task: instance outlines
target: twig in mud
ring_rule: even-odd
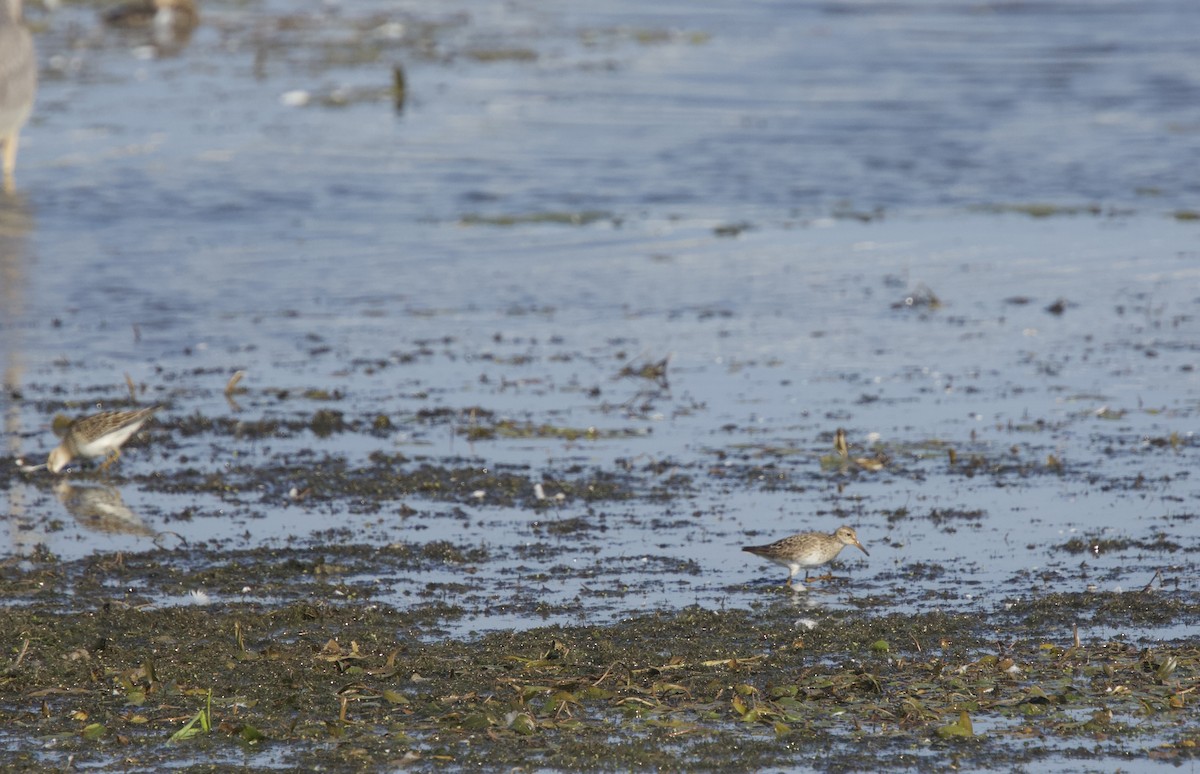
[[[246,392],[245,388],[239,388],[238,385],[246,373],[244,370],[238,370],[230,378],[224,390],[224,396],[233,411],[241,411],[241,406],[237,402],[235,398],[236,394]]]
[[[1161,580],[1161,568],[1157,569],[1154,575],[1148,583],[1143,587],[1142,592],[1148,592],[1152,591],[1154,586],[1155,582]]]
[[[626,665],[622,662],[614,662],[606,668],[605,672],[596,680],[592,684],[593,687],[598,686],[619,666],[625,669],[627,676],[627,684],[631,683],[632,679],[632,673]]]
[[[227,398],[233,396],[237,390],[238,385],[245,375],[245,370],[238,370],[232,375],[224,389],[224,394]],[[244,392],[244,389],[240,391]]]
[[[187,545],[187,541],[183,536],[176,532],[172,531],[162,531],[155,534],[152,543],[161,550],[170,550],[160,542],[161,539],[168,536],[177,538],[180,542],[181,545]]]
[[[627,377],[640,378],[655,382],[660,389],[669,389],[667,370],[671,356],[669,354],[661,360],[652,362],[647,361],[638,366],[633,365],[635,358],[627,362],[618,373],[616,378],[623,378]],[[637,357],[643,357],[644,353]]]
[[[22,647],[17,657],[7,668],[6,673],[11,674],[15,672],[23,660],[29,648],[31,640],[27,638],[28,639],[24,639]]]

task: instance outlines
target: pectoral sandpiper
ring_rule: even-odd
[[[68,426],[59,445],[49,455],[46,465],[51,472],[58,473],[75,457],[92,458],[106,456],[100,468],[105,470],[120,457],[120,447],[161,407],[155,406],[135,411],[109,411],[77,419]]]
[[[784,585],[791,585],[793,579],[802,568],[811,568],[825,564],[835,559],[845,546],[856,546],[869,557],[869,553],[859,541],[854,529],[843,525],[833,533],[810,532],[793,535],[770,544],[759,546],[745,546],[742,550],[759,556],[789,568],[789,575]],[[805,590],[803,584],[796,584],[796,590]]]
[[[105,24],[116,29],[149,31],[153,42],[160,54],[174,54],[187,44],[200,19],[194,0],[130,0],[105,12],[102,17]]]

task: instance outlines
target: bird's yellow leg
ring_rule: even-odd
[[[118,460],[121,457],[119,449],[114,449],[111,453],[100,466],[100,472],[107,472],[108,468]]]

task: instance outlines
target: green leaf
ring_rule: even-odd
[[[541,694],[547,693],[551,690],[548,686],[526,685],[521,688],[521,700],[526,701]]]
[[[944,726],[938,727],[935,733],[941,738],[966,738],[974,736],[973,727],[968,713],[964,710],[960,714],[958,721]]]
[[[267,739],[266,735],[254,727],[247,724],[243,726],[239,733],[239,738],[248,743],[253,744]]]
[[[211,689],[207,689],[205,707],[196,713],[183,728],[173,734],[168,741],[173,742],[185,741],[201,733],[211,733]]]
[[[474,712],[467,715],[462,719],[461,724],[463,728],[472,731],[481,731],[493,725],[491,719],[486,713],[480,712]]]
[[[83,738],[92,741],[98,740],[100,738],[106,733],[106,729],[104,725],[100,723],[91,723],[83,728],[82,733]]]
[[[537,728],[535,720],[531,716],[526,713],[519,713],[513,720],[510,727],[515,732],[522,735],[530,735],[536,732]]]
[[[168,741],[173,742],[181,742],[203,733],[202,729],[197,727],[198,721],[199,723],[202,712],[195,716],[182,728],[172,734]]]

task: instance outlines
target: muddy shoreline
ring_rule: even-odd
[[[1057,762],[1183,761],[1196,759],[1200,725],[1192,708],[1200,669],[1200,650],[1193,639],[1138,645],[1126,640],[1075,643],[1063,620],[1093,615],[1130,628],[1149,623],[1195,626],[1200,619],[1200,600],[1192,593],[1059,594],[974,614],[889,614],[869,598],[857,599],[853,610],[812,612],[783,590],[765,590],[748,610],[691,609],[632,615],[606,626],[556,626],[451,638],[439,636],[439,626],[459,613],[452,603],[416,600],[402,609],[364,599],[331,577],[353,565],[355,550],[294,551],[287,558],[242,555],[232,561],[245,576],[287,575],[306,598],[274,605],[239,601],[157,607],[138,594],[114,595],[110,589],[135,583],[144,595],[172,594],[178,586],[156,556],[96,557],[81,567],[63,566],[44,556],[2,569],[10,602],[0,614],[7,662],[0,685],[0,712],[11,771],[69,765],[143,771],[188,760],[191,770],[244,766],[336,771],[465,767],[489,770],[707,768],[719,759],[729,770],[802,769],[835,772],[892,767],[934,769],[955,765],[989,770]],[[168,741],[200,713],[209,730]],[[538,616],[532,602],[521,614]]]
[[[864,433],[857,427],[922,401],[1004,399],[1009,383],[975,374],[937,400],[903,366],[890,393],[836,367],[820,374],[838,391],[824,412],[790,412],[788,424],[722,420],[731,402],[693,395],[706,386],[704,366],[650,356],[630,358],[625,340],[593,345],[586,360],[564,335],[534,346],[515,335],[472,344],[447,337],[423,368],[406,361],[408,389],[378,400],[371,380],[277,387],[252,374],[226,396],[211,373],[157,371],[157,384],[90,385],[67,397],[37,382],[10,396],[47,426],[11,436],[33,450],[69,417],[98,408],[164,405],[108,472],[79,461],[63,477],[21,468],[34,453],[1,459],[13,549],[0,565],[5,668],[0,713],[12,769],[81,765],[151,771],[166,765],[337,770],[464,767],[491,770],[704,768],[819,770],[1055,767],[1191,761],[1200,733],[1192,708],[1200,674],[1188,465],[1198,441],[1185,427],[1190,408],[1102,401],[1087,394],[963,431]],[[831,578],[799,594],[780,587],[781,573],[738,550],[798,525],[858,524],[872,556],[843,556]],[[737,365],[765,395],[792,387],[770,360]],[[492,375],[449,390],[437,376],[442,361],[477,363]],[[882,314],[928,331],[965,324],[940,312],[889,309]],[[848,448],[838,451],[834,423],[851,422]],[[325,356],[333,369],[354,359],[339,351]],[[1186,362],[1186,349],[1163,346],[1164,357]]]

